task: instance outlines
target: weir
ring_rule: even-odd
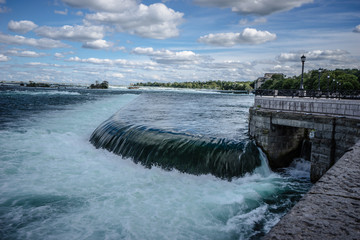
[[[311,170],[310,174],[312,182],[315,182],[360,139],[360,105],[358,100],[330,99],[324,99],[293,97],[279,97],[261,96],[257,95],[255,98],[254,107],[250,108],[249,134],[263,150],[268,157],[270,166],[274,168],[288,166],[294,157],[299,157],[304,140],[309,141],[308,147],[310,152]]]
[[[182,172],[198,175],[203,174],[211,174],[217,177],[230,180],[233,177],[239,177],[245,174],[253,171],[262,164],[262,158],[261,153],[255,143],[251,141],[238,142],[220,138],[213,138],[163,130],[144,126],[130,125],[120,120],[117,113],[99,126],[92,134],[90,141],[96,148],[103,148],[123,157],[132,159],[135,163],[139,163],[149,168],[153,166],[158,166],[167,170],[176,169]]]

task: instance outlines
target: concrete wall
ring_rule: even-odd
[[[344,154],[341,158],[309,191],[280,221],[264,238],[267,240],[272,239],[276,240],[299,239],[360,239],[360,141],[351,150]]]
[[[250,117],[249,130],[250,136],[254,138],[258,144],[268,156],[271,167],[279,167],[286,166],[294,157],[299,156],[299,149],[303,140],[309,138],[309,132],[311,131],[315,134],[311,139],[311,180],[315,182],[352,146],[360,139],[360,119],[353,116],[350,118],[337,115],[311,114],[307,111],[313,105],[308,103],[314,99],[299,99],[300,103],[294,103],[295,99],[288,103],[284,103],[284,99],[278,101],[271,98],[263,98],[260,100],[256,96],[255,107],[250,109]],[[285,110],[298,105],[302,107],[302,111],[289,111],[275,110],[270,107],[284,106]],[[349,108],[354,105],[352,100],[351,103]],[[260,107],[257,103],[263,103]]]
[[[354,100],[322,99],[302,98],[280,97],[276,97],[256,96],[254,106],[261,106],[262,109],[268,109],[286,111],[292,111],[316,114],[327,114],[332,116],[336,115],[349,117],[356,118],[360,118],[360,105],[359,100]]]
[[[270,111],[261,111],[251,108],[250,110],[249,133],[255,140],[258,146],[260,146],[267,156],[269,161],[270,166],[273,168],[285,167],[289,165],[294,158],[300,155],[301,145],[305,136],[305,129],[303,128],[294,127],[290,125],[277,125],[273,124],[273,121],[278,121],[278,118]]]

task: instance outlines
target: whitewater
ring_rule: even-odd
[[[0,239],[256,239],[267,233],[310,187],[308,172],[309,164],[301,160],[295,161],[293,166],[273,173],[268,167],[265,156],[261,153],[261,165],[252,172],[230,179],[223,179],[210,174],[191,174],[174,169],[164,169],[160,166],[148,167],[135,163],[131,157],[115,154],[103,148],[96,148],[88,140],[99,125],[117,113],[130,122],[188,134],[230,138],[235,141],[247,141],[247,112],[253,101],[253,96],[189,91],[185,92],[163,90],[155,92],[148,90],[142,92],[126,90],[46,90],[2,89],[0,93],[0,183]],[[201,115],[198,109],[201,105],[203,113],[210,116]],[[227,109],[227,114],[219,113],[221,109]],[[195,107],[190,103],[199,103]],[[159,119],[163,115],[168,117]]]

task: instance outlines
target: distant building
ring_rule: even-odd
[[[284,74],[282,73],[266,73],[265,72],[264,77],[259,77],[259,78],[255,80],[255,85],[254,83],[255,89],[256,89],[260,88],[262,84],[266,82],[266,81],[271,79],[273,75],[280,75],[284,76]]]

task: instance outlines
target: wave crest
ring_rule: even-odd
[[[230,179],[234,177],[242,176],[246,173],[251,172],[262,164],[259,150],[253,141],[241,142],[236,142],[221,138],[209,138],[182,133],[180,133],[151,128],[144,126],[129,125],[115,118],[111,118],[99,126],[93,133],[90,138],[90,142],[97,148],[103,148],[121,156],[126,158],[130,158],[135,162],[150,168],[153,166],[159,166],[166,170],[170,170],[174,168],[182,172],[198,175],[209,173],[218,177]]]

